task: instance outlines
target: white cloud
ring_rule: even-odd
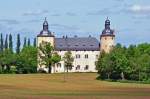
[[[132,5],[129,9],[130,11],[140,13],[145,13],[150,12],[150,5],[140,5],[134,4],[136,5]]]
[[[5,23],[9,25],[15,24],[19,24],[19,21],[12,19],[0,19],[0,23],[1,22]]]
[[[45,14],[49,13],[48,12],[48,10],[37,10],[35,11],[28,11],[23,14],[23,16],[35,16]]]

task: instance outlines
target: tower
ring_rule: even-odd
[[[53,47],[54,47],[54,41],[55,43],[54,38],[55,40],[54,34],[51,34],[53,33],[49,31],[48,27],[48,23],[45,17],[45,21],[43,23],[43,28],[41,32],[40,33],[39,35],[38,33],[37,40],[37,45],[39,46],[43,41],[46,42],[50,42]]]
[[[114,29],[113,31],[110,27],[110,20],[108,18],[108,16],[105,22],[105,28],[102,32],[101,36],[100,37],[101,46],[100,47],[100,51],[105,51],[103,52],[109,53],[111,49],[112,49],[115,44],[115,38]]]
[[[49,31],[48,27],[48,23],[45,17],[45,21],[43,23],[43,28],[41,32],[39,32],[41,33],[37,35],[37,46],[39,47],[42,42],[48,42],[52,44],[50,45],[54,47],[55,43],[55,38],[54,34],[51,34],[53,33]],[[40,70],[48,72],[48,69],[45,68],[45,65],[41,65],[40,63],[40,59],[41,60],[39,56],[38,57],[38,66],[37,70],[40,71]],[[39,49],[38,52],[39,53],[40,53]]]

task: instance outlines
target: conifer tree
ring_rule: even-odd
[[[8,35],[6,33],[5,44],[5,49],[8,49]]]
[[[13,51],[13,45],[12,36],[13,35],[9,34],[9,47],[10,51],[14,52]]]
[[[1,32],[0,43],[0,51],[3,51],[3,37]]]
[[[20,52],[20,44],[21,46],[20,38],[20,34],[17,34],[17,42],[16,53],[19,54]]]
[[[33,46],[36,47],[36,38],[34,38]]]
[[[28,38],[28,46],[30,46],[30,38]]]
[[[26,47],[27,45],[27,41],[25,36],[24,40],[24,44],[23,47]]]

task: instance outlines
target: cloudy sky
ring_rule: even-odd
[[[19,32],[22,36],[22,37],[26,36],[31,38],[35,37],[41,30],[43,21],[46,16],[49,23],[49,28],[53,33],[54,31],[56,36],[61,37],[64,35],[74,36],[75,35],[89,37],[87,36],[91,35],[99,39],[99,36],[104,27],[104,22],[107,16],[108,16],[111,21],[111,25],[112,29],[115,29],[116,37],[116,42],[121,43],[124,45],[135,44],[141,43],[144,42],[150,42],[150,0],[1,0],[0,3],[0,32],[4,34],[9,33],[13,33],[11,34],[15,35]]]

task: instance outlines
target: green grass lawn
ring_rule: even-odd
[[[125,83],[113,82],[99,81],[95,79],[97,75],[96,73],[70,73],[67,78],[67,82],[64,82],[64,75],[62,74],[30,74],[24,75],[8,74],[0,75],[0,99],[150,99],[150,85],[148,84],[143,84]]]

